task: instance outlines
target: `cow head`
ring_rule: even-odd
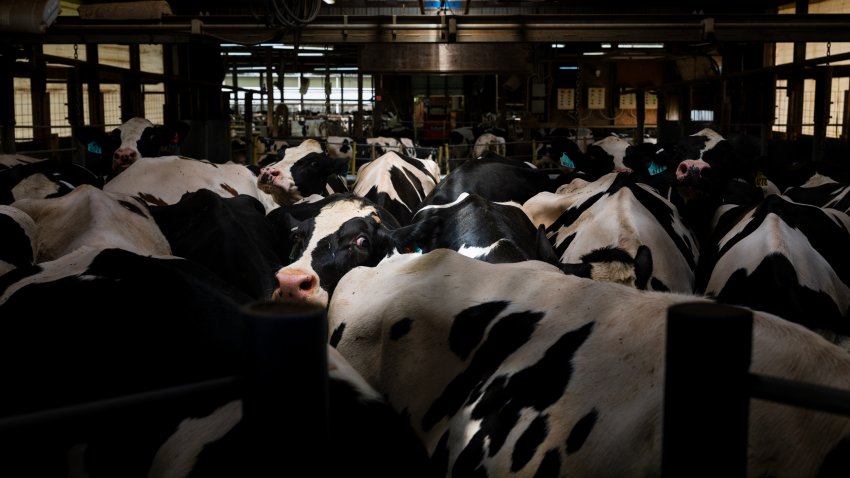
[[[175,154],[189,131],[189,125],[183,122],[179,122],[172,125],[156,126],[144,118],[136,117],[129,120],[108,134],[95,127],[79,127],[73,129],[73,136],[86,146],[88,152],[96,158],[94,162],[101,166],[92,168],[96,170],[102,169],[107,158],[111,158],[111,174],[118,174],[127,168],[140,158],[160,156],[164,153],[169,154]]]
[[[309,138],[296,147],[287,147],[282,160],[261,169],[257,182],[259,188],[272,196],[279,205],[289,205],[313,194],[327,195],[326,187],[329,177],[337,175],[344,169],[348,162],[347,158],[331,158],[323,150],[319,142]]]
[[[288,303],[306,303],[326,306],[337,283],[345,273],[358,266],[373,267],[386,257],[414,242],[412,238],[417,230],[416,226],[401,228],[394,217],[368,200],[349,194],[340,194],[330,196],[314,203],[304,203],[277,209],[268,215],[278,230],[288,228],[291,245],[290,264],[280,269],[276,274],[279,286],[273,293],[272,299]]]

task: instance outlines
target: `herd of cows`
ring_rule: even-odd
[[[81,141],[112,164],[107,174],[95,174],[75,165],[17,155],[0,156],[0,352],[4,391],[0,396],[1,475],[6,476],[236,476],[251,467],[250,440],[241,426],[240,399],[199,399],[190,414],[152,407],[117,420],[93,420],[83,434],[3,431],[3,420],[27,413],[240,373],[244,342],[243,307],[259,300],[327,308],[330,442],[315,466],[320,475],[477,477],[660,476],[666,310],[678,303],[718,301],[754,309],[752,372],[850,391],[850,225],[848,185],[819,171],[790,183],[746,136],[724,138],[707,128],[672,144],[630,144],[613,136],[585,153],[565,137],[548,141],[544,154],[562,166],[557,175],[508,156],[497,139],[448,175],[412,144],[379,141],[380,155],[359,167],[353,186],[345,182],[350,155],[346,138],[310,139],[272,152],[274,159],[256,167],[150,152],[142,143],[174,144],[185,131],[163,130],[137,117],[111,135],[112,145],[99,144],[92,134]],[[748,477],[850,476],[850,418],[753,400],[750,405]],[[280,460],[306,460],[280,451]]]

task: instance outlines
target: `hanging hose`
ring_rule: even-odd
[[[318,15],[322,1],[320,0],[268,0],[268,6],[269,14],[272,20],[272,25],[293,29],[299,29],[314,21]]]

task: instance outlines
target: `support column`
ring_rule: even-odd
[[[831,66],[819,67],[816,81],[814,111],[814,127],[812,149],[812,161],[817,162],[823,161],[824,157],[824,143],[830,116],[832,70]]]
[[[31,76],[31,86],[32,118],[34,127],[33,136],[36,149],[49,149],[49,139],[51,131],[50,126],[50,110],[49,95],[46,88],[46,64],[43,58],[43,52],[42,45],[33,45],[33,59],[30,70]]]
[[[9,47],[0,47],[0,71],[5,71],[7,74],[0,75],[0,153],[11,154],[15,152],[15,132],[14,128],[15,124],[14,105],[14,67],[15,61],[13,49]]]
[[[99,53],[97,44],[86,44],[86,55],[87,73],[86,77],[88,86],[88,107],[89,114],[88,125],[103,127],[105,124],[105,117],[103,100],[103,96],[101,90],[101,83],[99,73],[96,67],[99,62]]]

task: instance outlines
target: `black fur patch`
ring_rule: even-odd
[[[450,437],[450,430],[446,430],[437,444],[431,457],[432,468],[436,474],[435,476],[446,476],[448,472],[449,456],[448,441]]]
[[[665,285],[662,281],[655,277],[652,277],[650,280],[651,289],[655,291],[660,291],[669,292],[670,289]]]
[[[453,322],[449,335],[449,347],[461,360],[466,360],[471,352],[480,342],[484,335],[486,327],[510,304],[506,301],[500,301],[486,303],[467,308],[458,314]]]
[[[31,241],[29,237],[21,226],[11,217],[4,214],[0,214],[0,232],[2,234],[4,245],[0,249],[0,260],[18,267],[23,267],[31,265],[34,259]]]
[[[422,426],[423,430],[428,431],[444,417],[451,417],[457,412],[473,391],[480,387],[482,382],[492,375],[505,359],[528,341],[537,324],[544,314],[540,312],[527,311],[507,315],[493,325],[486,340],[479,348],[473,357],[468,367],[451,381],[443,391],[442,395],[436,399],[423,417]]]
[[[461,452],[456,460],[452,469],[452,476],[483,478],[487,476],[486,470],[482,467],[482,461],[484,457],[484,437],[480,432],[475,435]]]
[[[850,470],[850,435],[841,439],[837,445],[827,454],[821,465],[817,478],[832,478],[847,477]]]
[[[548,432],[548,427],[546,415],[538,415],[518,439],[512,452],[511,471],[516,472],[524,468],[535,454],[538,448],[545,439]]]
[[[329,343],[332,347],[336,348],[340,341],[347,323],[343,322],[336,327],[332,333],[330,338]]]
[[[534,476],[534,478],[556,478],[560,476],[560,470],[561,464],[559,451],[556,449],[552,449],[547,452],[542,459],[537,471]]]
[[[566,450],[567,454],[571,454],[579,450],[585,442],[596,422],[598,417],[598,411],[594,407],[590,412],[576,422],[567,439],[566,444]]]
[[[532,407],[540,412],[550,406],[563,396],[573,371],[571,363],[572,357],[591,333],[594,322],[590,322],[577,329],[566,333],[549,347],[538,362],[506,378],[502,377],[493,380],[471,413],[472,419],[482,419],[481,432],[490,436],[489,451],[491,456],[495,455],[504,443],[508,435],[518,422],[522,409]]]
[[[392,325],[390,329],[390,339],[396,341],[400,339],[410,332],[413,323],[413,319],[407,318],[403,318]]]

